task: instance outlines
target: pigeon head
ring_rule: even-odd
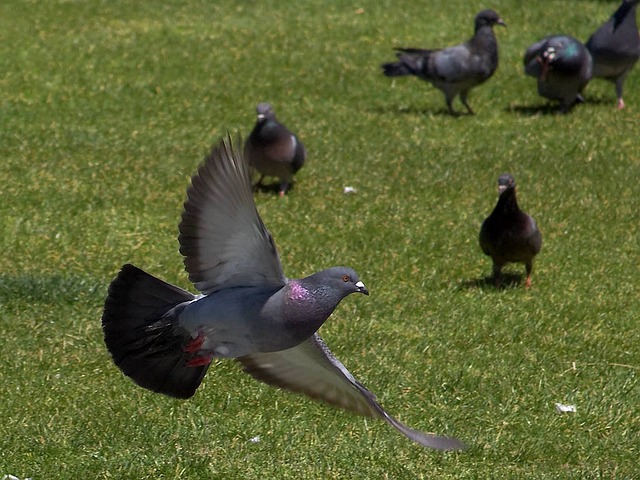
[[[486,26],[492,27],[495,25],[500,25],[506,27],[506,24],[495,11],[490,9],[486,9],[478,13],[475,18],[475,28],[476,32],[479,28]]]
[[[334,301],[338,302],[347,296],[353,293],[361,293],[369,296],[369,292],[357,274],[353,269],[346,267],[334,267],[318,272],[299,281],[306,290],[320,297],[330,298]]]
[[[264,102],[258,104],[256,108],[257,116],[257,121],[262,121],[266,119],[270,119],[275,118],[275,113],[270,103]]]
[[[514,177],[510,173],[506,173],[499,176],[498,181],[498,191],[500,195],[505,191],[509,189],[515,189],[516,185]]]
[[[369,296],[369,292],[364,284],[359,278],[358,274],[353,269],[346,267],[334,267],[321,272],[320,272],[327,286],[341,292],[346,296],[352,293],[361,293]]]

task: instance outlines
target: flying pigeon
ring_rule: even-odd
[[[537,79],[538,93],[547,99],[560,101],[562,112],[567,112],[576,101],[583,102],[582,91],[589,81],[592,75],[592,59],[590,53],[580,41],[568,35],[552,35],[544,38],[530,46],[526,51],[524,58],[525,73]]]
[[[593,76],[603,78],[615,83],[618,109],[623,109],[625,105],[623,99],[623,90],[625,79],[640,57],[640,37],[636,21],[636,12],[639,0],[624,0],[616,11],[587,41],[586,46],[590,52],[593,59]]]
[[[304,165],[306,158],[306,150],[298,137],[277,120],[274,110],[269,103],[259,103],[256,108],[257,114],[256,124],[245,143],[245,155],[248,159],[250,165],[258,171],[261,175],[255,186],[260,186],[265,175],[278,177],[280,182],[279,195],[283,196],[289,188],[293,180],[293,175]]]
[[[105,342],[115,364],[138,385],[153,391],[179,398],[188,398],[194,395],[214,357],[234,358],[243,365],[245,371],[260,381],[297,392],[358,414],[383,419],[413,441],[432,449],[455,450],[465,448],[460,441],[411,429],[388,414],[377,401],[375,395],[360,383],[330,351],[317,332],[341,301],[351,293],[370,294],[354,270],[344,267],[333,267],[300,279],[285,278],[275,244],[257,211],[252,194],[248,164],[229,136],[214,147],[191,181],[179,229],[180,248],[189,277],[200,294],[196,295],[161,280],[132,265],[125,265],[110,285],[102,319]]]
[[[442,49],[396,48],[399,61],[382,65],[383,73],[387,76],[399,76],[414,75],[432,84],[444,93],[446,102],[450,113],[455,114],[452,104],[454,98],[459,95],[461,102],[467,108],[469,115],[474,113],[467,101],[468,92],[473,88],[483,83],[493,75],[498,66],[498,45],[493,29],[494,25],[507,26],[494,10],[483,10],[475,16],[475,33],[467,42],[454,46]]]
[[[533,259],[540,250],[542,243],[542,236],[533,218],[520,210],[516,197],[516,186],[514,177],[510,174],[503,174],[498,179],[499,199],[493,211],[484,221],[481,227],[479,238],[480,245],[484,253],[492,258],[494,282],[496,286],[501,286],[501,270],[504,265],[511,262],[524,263],[526,268],[526,278],[525,287],[530,289],[533,264]]]

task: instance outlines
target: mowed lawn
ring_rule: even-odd
[[[547,34],[563,32],[584,40],[617,8],[618,2],[598,0],[494,1],[255,1],[3,0],[0,4],[0,339],[0,474],[33,479],[351,479],[640,478],[640,212],[640,67],[627,78],[625,111],[616,111],[614,85],[595,79],[586,89],[586,103],[563,115],[536,94],[535,81],[523,74],[522,56],[527,46]],[[462,453],[431,452],[411,442],[380,421],[362,418],[253,381],[231,360],[215,362],[196,396],[184,402],[139,389],[114,366],[102,340],[100,314],[109,283],[123,263],[132,263],[165,280],[191,290],[178,250],[177,227],[190,177],[212,144],[228,131],[248,134],[255,120],[255,104],[271,101],[281,121],[299,134],[310,155],[291,192],[283,199],[271,192],[257,192],[256,203],[279,248],[286,275],[297,278],[336,264],[356,268],[372,295],[347,297],[320,331],[331,349],[393,415],[415,428],[459,438],[471,447]],[[496,75],[469,95],[476,115],[449,116],[441,92],[414,78],[385,79],[379,65],[394,58],[393,46],[437,47],[455,44],[472,35],[474,14],[488,6],[499,12],[509,28],[496,27],[501,63]],[[511,265],[506,289],[495,289],[488,280],[492,263],[478,248],[478,229],[497,201],[496,178],[507,170],[516,177],[520,206],[537,219],[545,240],[535,263],[532,289],[523,289],[523,266]],[[575,405],[575,413],[557,413],[556,403]]]

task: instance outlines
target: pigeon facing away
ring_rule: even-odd
[[[640,57],[640,37],[636,21],[636,12],[639,0],[624,0],[616,11],[587,41],[586,46],[590,52],[593,59],[593,76],[603,78],[615,83],[618,109],[623,109],[625,105],[623,99],[623,90],[625,79]]]
[[[301,279],[288,279],[284,275],[275,244],[258,213],[253,199],[248,166],[243,156],[227,137],[217,145],[199,168],[188,190],[179,230],[180,248],[189,277],[201,294],[196,295],[160,280],[131,265],[125,265],[110,285],[102,319],[105,342],[115,364],[139,385],[153,391],[180,398],[188,398],[194,395],[214,357],[236,358],[243,366],[246,372],[263,382],[301,393],[358,414],[381,418],[412,440],[426,447],[444,450],[457,450],[465,446],[457,440],[425,433],[409,428],[392,417],[377,403],[375,396],[360,383],[329,350],[316,331],[325,322],[343,298],[353,293],[369,294],[354,270],[344,267],[333,267]]]
[[[493,211],[484,221],[481,227],[479,238],[480,245],[484,253],[492,258],[494,282],[496,286],[501,286],[501,270],[504,265],[511,262],[524,263],[526,268],[526,278],[525,287],[530,288],[534,256],[540,251],[542,243],[542,236],[533,218],[520,210],[516,197],[516,186],[514,177],[509,174],[503,174],[498,179],[499,200]]]
[[[442,49],[396,48],[399,61],[382,65],[383,71],[386,76],[399,76],[414,75],[432,84],[444,93],[446,102],[450,113],[454,114],[452,103],[454,98],[459,95],[461,101],[470,114],[474,113],[467,101],[468,92],[473,88],[483,83],[493,75],[498,66],[498,45],[493,29],[494,25],[507,26],[494,10],[482,10],[475,18],[475,33],[467,42],[454,46]]]
[[[568,35],[555,35],[546,37],[530,46],[527,50],[524,57],[525,73],[537,79],[538,93],[547,99],[560,101],[562,111],[567,112],[573,105],[577,101],[583,102],[582,91],[589,81],[592,75],[592,59],[590,53],[580,41]]]
[[[258,171],[261,175],[255,187],[260,186],[265,176],[274,176],[279,178],[280,184],[279,195],[283,196],[289,188],[293,180],[293,175],[304,165],[306,158],[305,148],[296,135],[287,129],[283,124],[279,123],[272,107],[269,103],[259,103],[257,107],[257,119],[254,128],[245,142],[245,155],[248,159],[250,165]]]

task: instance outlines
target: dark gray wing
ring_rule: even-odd
[[[442,450],[459,450],[465,448],[464,444],[453,438],[442,437],[412,429],[392,417],[377,403],[375,395],[360,383],[332,353],[317,333],[296,347],[283,351],[251,354],[237,359],[244,365],[244,370],[255,378],[268,384],[300,393],[327,403],[365,416],[380,417],[413,441],[430,448]]]
[[[190,279],[198,290],[207,295],[222,288],[240,286],[257,286],[274,287],[283,286],[286,281],[274,241],[258,213],[254,202],[247,165],[240,148],[234,147],[231,138],[227,136],[216,145],[200,167],[189,188],[179,229],[180,252],[184,255],[184,263]],[[243,145],[239,138],[236,145]]]

